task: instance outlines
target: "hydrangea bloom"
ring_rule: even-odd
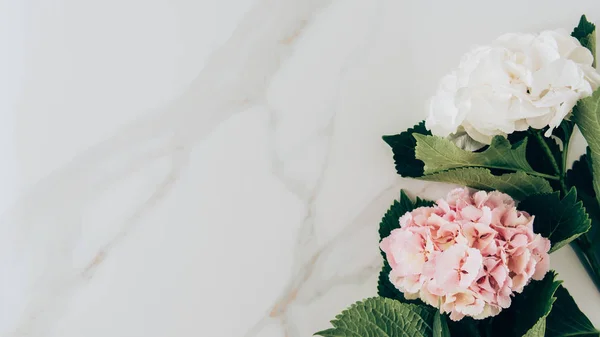
[[[531,279],[541,280],[549,268],[549,257],[550,241],[533,232],[534,217],[516,209],[514,200],[508,194],[481,191],[471,194],[465,187],[450,191],[446,199],[439,199],[434,207],[420,207],[402,216],[399,221],[401,227],[392,231],[390,235],[381,241],[380,247],[385,254],[392,270],[389,276],[391,282],[409,299],[421,298],[424,302],[450,314],[450,319],[459,320],[466,316],[480,319],[497,315],[502,309],[510,306],[512,293],[520,293]]]
[[[429,102],[429,114],[425,124],[434,134],[443,137],[449,136],[464,148],[471,142],[465,141],[465,137],[476,141],[480,147],[484,144],[490,144],[492,137],[498,135],[505,136],[515,131],[523,131],[529,127],[540,129],[549,126],[547,137],[571,111],[579,99],[590,96],[600,84],[600,74],[592,67],[593,57],[590,51],[581,45],[579,41],[562,30],[540,32],[539,34],[507,34],[500,37],[487,46],[476,47],[463,57],[458,68],[442,79],[436,94]]]

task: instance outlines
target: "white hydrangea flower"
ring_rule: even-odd
[[[593,59],[592,53],[564,30],[542,32],[538,34],[507,34],[498,38],[490,45],[475,48],[463,57],[458,68],[442,79],[436,94],[429,102],[429,114],[426,120],[426,127],[435,135],[452,138],[458,141],[462,147],[473,149],[489,143],[496,134],[505,136],[513,132],[525,130],[529,127],[540,129],[549,126],[546,136],[550,136],[553,129],[560,125],[561,121],[568,116],[579,99],[590,96],[600,84],[600,74],[592,67]]]

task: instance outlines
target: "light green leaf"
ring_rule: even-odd
[[[545,336],[546,326],[546,318],[542,318],[528,331],[527,332],[523,337],[543,337]]]
[[[497,176],[492,174],[489,169],[481,168],[459,168],[424,176],[419,179],[425,180],[452,183],[482,190],[497,190],[506,193],[519,200],[526,198],[527,196],[539,193],[551,193],[552,189],[548,181],[542,178],[529,175],[523,172],[510,173]]]
[[[596,199],[600,204],[600,88],[594,92],[592,96],[583,99],[578,102],[573,111],[573,118],[576,124],[579,128],[589,147],[589,159],[591,163],[593,175],[592,185],[596,194]]]
[[[593,325],[589,319],[581,311],[567,290],[561,285],[555,293],[556,301],[553,306],[551,313],[548,317],[545,337],[565,337],[569,336],[590,337],[600,337],[600,332]]]
[[[526,157],[527,137],[513,148],[507,139],[501,136],[494,137],[489,147],[481,152],[476,152],[466,151],[458,147],[450,141],[441,137],[413,134],[417,141],[415,150],[416,158],[424,162],[424,174],[431,174],[456,168],[473,167],[479,167],[508,170],[513,171],[523,171],[527,173],[536,173],[529,164]]]
[[[578,201],[576,189],[573,186],[561,201],[559,192],[544,194],[536,194],[528,197],[519,204],[519,209],[535,215],[534,226],[534,231],[549,239],[552,244],[551,252],[555,251],[569,243],[581,235],[587,232],[591,227],[591,221],[581,201]]]
[[[591,52],[594,57],[594,62],[592,66],[595,67],[596,65],[596,42],[595,25],[587,20],[586,16],[582,15],[579,22],[578,26],[574,30],[571,35],[579,40],[582,45],[591,51]]]
[[[433,337],[451,337],[446,318],[444,315],[440,314],[439,310],[436,310],[433,322]]]
[[[314,335],[319,335],[325,337],[400,337],[404,336],[419,337],[432,337],[433,308],[423,305],[408,304],[385,298],[377,297],[358,302],[338,315],[335,319],[331,321],[333,328],[318,332]]]
[[[544,337],[547,323],[546,320],[551,311],[556,298],[554,295],[561,282],[556,280],[556,273],[550,270],[541,281],[533,281],[527,285],[522,293],[515,296],[510,307],[504,311],[493,320],[493,325],[490,330],[493,337],[521,336],[526,337]]]
[[[458,147],[464,150],[474,152],[483,148],[487,145],[477,141],[470,137],[468,133],[464,129],[461,125],[456,132],[444,138],[455,144]]]

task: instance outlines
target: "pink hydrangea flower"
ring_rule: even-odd
[[[450,192],[445,199],[439,199],[433,207],[420,207],[399,218],[400,228],[394,230],[381,241],[380,247],[385,254],[391,267],[390,280],[408,299],[418,298],[450,315],[452,320],[459,320],[466,316],[481,319],[496,315],[510,306],[512,295],[521,292],[531,279],[541,280],[549,269],[549,257],[550,241],[533,232],[534,217],[517,209],[512,198],[504,193],[479,191],[472,195],[467,188],[459,188]]]

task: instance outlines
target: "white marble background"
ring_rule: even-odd
[[[529,31],[558,27],[571,28],[583,12],[600,24],[599,1],[536,1],[274,0],[4,0],[0,1],[1,42],[0,207],[0,336],[89,337],[239,336],[301,337],[327,327],[329,319],[350,303],[374,294],[380,263],[377,245],[377,227],[380,218],[401,187],[428,197],[440,197],[446,188],[400,179],[394,172],[391,154],[379,136],[399,132],[423,118],[425,100],[434,91],[437,80],[454,65],[465,50],[508,31]],[[569,248],[552,255],[552,263],[584,311],[600,326],[600,297]]]

